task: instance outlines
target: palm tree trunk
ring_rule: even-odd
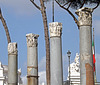
[[[45,39],[46,53],[46,75],[47,85],[50,85],[50,47],[49,38],[48,29],[47,18],[46,14],[45,7],[43,0],[40,0],[41,6],[41,12],[43,20],[44,27]]]
[[[0,18],[4,27],[6,34],[8,43],[12,42],[11,41],[9,31],[5,21],[2,15],[1,10],[0,8]]]

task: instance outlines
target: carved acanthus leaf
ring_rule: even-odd
[[[79,22],[79,26],[91,26],[92,24],[92,14],[93,10],[90,8],[85,8],[87,7],[79,9],[76,11],[76,13],[79,17],[78,16]]]
[[[40,36],[35,34],[29,33],[31,34],[27,34],[26,36],[27,40],[27,45],[28,47],[37,46],[38,42],[37,43],[37,38]]]
[[[12,54],[16,55],[18,51],[17,50],[17,43],[9,43],[8,46],[8,56],[9,54],[14,55]]]
[[[50,23],[49,24],[50,37],[60,37],[62,33],[62,23],[54,22]]]

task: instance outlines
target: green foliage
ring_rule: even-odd
[[[59,3],[63,5],[64,4],[69,3],[67,4],[69,7],[69,4],[71,8],[76,9],[77,9],[83,6],[84,5],[94,5],[99,3],[100,5],[100,0],[57,0]]]

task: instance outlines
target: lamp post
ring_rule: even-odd
[[[69,59],[69,85],[70,85],[70,59],[71,53],[68,49],[67,55]]]

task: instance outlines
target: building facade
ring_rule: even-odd
[[[73,63],[70,64],[70,84],[69,83],[69,66],[68,69],[68,74],[67,81],[64,82],[64,85],[76,85],[80,85],[80,67],[79,54],[77,52]],[[100,85],[100,82],[95,82],[95,85]]]
[[[80,85],[80,66],[79,59],[79,55],[80,54],[76,53],[75,59],[73,63],[70,64],[70,85]],[[68,69],[68,75],[67,79],[69,82],[69,66]]]
[[[2,65],[1,61],[0,63],[0,85],[8,85],[7,81],[8,83],[8,66],[6,65]],[[19,69],[18,72],[18,85],[22,85],[23,81],[22,83],[21,74],[21,69]]]

